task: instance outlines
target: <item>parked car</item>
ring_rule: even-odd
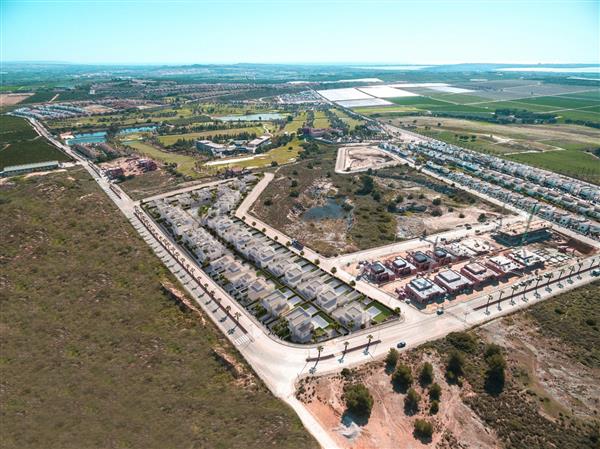
[[[406,347],[406,342],[404,341],[402,341],[397,344],[397,348],[402,348]]]
[[[596,269],[591,272],[592,277],[593,276],[596,277],[600,276],[600,269]]]

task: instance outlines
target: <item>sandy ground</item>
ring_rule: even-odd
[[[551,399],[541,403],[541,412],[551,419],[558,418],[560,412],[573,414],[582,418],[596,418],[600,403],[600,390],[598,386],[600,371],[589,368],[566,356],[568,349],[558,341],[551,341],[540,336],[536,329],[536,323],[525,315],[519,314],[510,319],[496,320],[482,327],[481,334],[487,340],[505,346],[510,360],[525,368],[529,381],[527,387],[534,391],[540,396]]]
[[[413,386],[421,396],[421,411],[412,416],[407,416],[404,409],[404,394],[393,390],[390,375],[386,373],[382,362],[375,362],[362,368],[352,377],[366,385],[374,398],[374,406],[370,417],[366,425],[358,425],[344,415],[345,407],[342,397],[344,380],[339,374],[310,380],[306,385],[306,392],[301,398],[306,404],[308,409],[330,434],[340,447],[351,449],[434,448],[499,448],[495,435],[486,429],[484,425],[471,409],[462,402],[459,388],[446,383],[437,358],[432,355],[424,355],[434,366],[435,381],[442,387],[442,398],[438,414],[432,416],[428,414],[429,402],[426,391],[417,384]],[[428,420],[434,424],[434,434],[430,443],[424,443],[413,437],[414,421],[418,418]],[[422,364],[423,360],[415,360],[415,368]]]
[[[367,170],[370,168],[375,169],[397,164],[399,161],[386,152],[374,146],[368,145],[351,146],[341,147],[338,151],[335,170],[339,173],[350,173]]]
[[[10,93],[8,94],[0,94],[0,107],[11,106],[19,103],[34,94],[32,93],[26,93],[20,94]]]

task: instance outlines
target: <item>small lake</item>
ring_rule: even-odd
[[[65,142],[69,145],[79,144],[96,143],[100,143],[105,142],[106,131],[99,131],[99,132],[75,134],[73,139],[69,139]],[[127,128],[121,129],[118,133],[118,135],[126,135],[141,132],[150,132],[156,129],[156,126],[144,126],[142,127],[137,127]]]
[[[342,206],[344,198],[337,200],[334,198],[328,197],[323,205],[311,207],[302,214],[302,218],[306,220],[340,219],[346,217],[347,213]]]
[[[285,115],[280,113],[255,113],[257,114],[239,115],[235,115],[216,117],[212,118],[223,121],[264,121],[284,119]]]

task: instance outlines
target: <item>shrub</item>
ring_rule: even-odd
[[[485,388],[488,393],[493,394],[498,394],[503,390],[505,382],[505,373],[506,363],[502,354],[500,353],[495,353],[485,358],[488,365],[488,369],[486,373]]]
[[[362,384],[354,384],[346,387],[344,390],[343,398],[346,404],[347,410],[358,416],[367,418],[370,416],[374,400],[366,386]]]
[[[386,368],[392,370],[396,367],[399,358],[399,354],[397,350],[393,348],[391,348],[388,353],[385,360]]]
[[[397,366],[396,370],[392,376],[392,381],[396,387],[403,391],[412,385],[413,381],[412,373],[410,367],[402,363]]]
[[[430,405],[429,413],[432,415],[434,415],[438,413],[439,409],[439,401],[435,400],[433,400]]]
[[[449,381],[453,382],[457,382],[459,378],[464,374],[464,357],[459,351],[453,350],[449,355],[447,363],[446,371],[446,375]]]
[[[407,393],[404,400],[405,410],[408,414],[412,414],[416,413],[419,409],[419,405],[421,398],[419,394],[418,394],[414,388],[410,388]]]
[[[336,267],[332,267],[331,269],[331,273],[333,274],[337,273],[337,269]]]
[[[475,338],[471,334],[464,332],[451,332],[447,337],[447,339],[452,346],[459,350],[470,353],[474,352],[477,347],[477,342]]]
[[[266,206],[271,206],[273,204],[272,199],[269,198],[265,200],[263,204]]]
[[[299,197],[299,192],[296,190],[292,190],[289,195],[290,197],[295,198]]]
[[[483,223],[487,221],[487,217],[486,214],[482,213],[481,213],[478,218],[478,222]]]
[[[433,368],[430,362],[425,362],[423,365],[419,374],[419,379],[421,384],[425,386],[431,384],[433,381]]]
[[[432,204],[436,206],[440,206],[442,202],[441,198],[437,197],[439,198],[435,198],[432,200]]]
[[[414,434],[417,438],[422,439],[431,439],[433,432],[433,427],[431,423],[425,420],[417,419],[414,424]]]
[[[442,391],[440,385],[436,383],[433,383],[429,388],[429,395],[430,399],[434,401],[438,401],[440,400]]]
[[[461,219],[465,218],[465,217],[464,213],[460,212],[462,213],[459,213],[459,218],[461,218]]]

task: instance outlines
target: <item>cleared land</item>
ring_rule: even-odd
[[[337,148],[322,145],[300,157],[299,162],[279,169],[274,180],[266,188],[253,207],[253,212],[260,218],[322,254],[328,256],[365,249],[419,236],[424,232],[440,231],[454,227],[459,223],[468,223],[472,216],[491,212],[488,207],[479,203],[469,195],[454,190],[414,171],[406,166],[381,169],[371,175],[364,174],[335,174]],[[437,197],[440,201],[439,206],[432,203]]]
[[[7,94],[0,94],[0,108],[7,106],[11,106],[19,103],[23,101],[33,94],[31,93],[17,94],[19,93],[9,93]]]
[[[0,191],[3,237],[0,241],[0,300],[1,388],[2,448],[97,448],[120,447],[153,448],[317,448],[316,442],[306,433],[292,410],[274,398],[208,319],[181,311],[163,292],[160,282],[173,282],[164,267],[83,169],[20,181]]]
[[[25,119],[4,115],[0,115],[0,170],[6,166],[49,161],[67,161],[71,159],[68,156],[50,144],[44,139],[38,136],[37,134]]]
[[[453,333],[442,339],[401,354],[398,362],[384,363],[380,361],[335,375],[301,381],[298,396],[338,443],[345,448],[372,448],[389,447],[484,448],[545,449],[551,447],[566,449],[597,448],[599,433],[597,407],[600,396],[597,386],[600,381],[599,332],[600,309],[594,299],[600,295],[600,283],[596,282],[538,304],[526,311],[493,321],[474,331]],[[343,395],[344,386],[358,383],[365,385],[375,400],[369,417],[359,417],[347,410]],[[431,439],[420,437],[413,432],[416,419],[426,420],[434,426]],[[505,365],[503,382],[489,373],[493,354],[499,354]],[[456,378],[448,377],[449,356],[452,352],[458,354],[462,373]],[[433,411],[430,386],[434,381],[442,388],[437,411]],[[407,399],[410,387],[421,397],[416,408]],[[430,379],[419,374],[426,362],[433,366]],[[401,367],[408,370],[409,376],[392,376]]]

